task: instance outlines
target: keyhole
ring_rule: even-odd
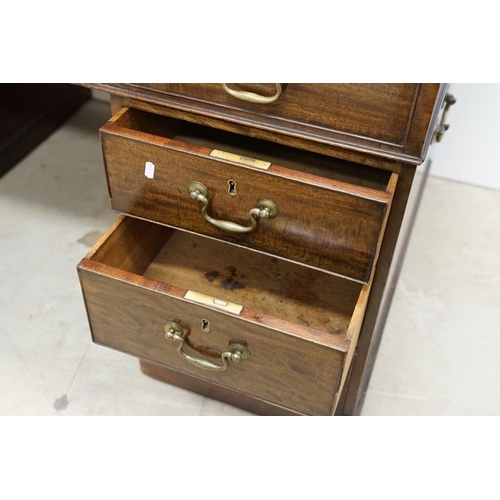
[[[201,322],[201,329],[205,332],[210,332],[210,324],[208,320],[204,319],[202,319]]]
[[[236,196],[237,192],[237,185],[235,181],[233,180],[228,180],[228,193],[232,196]]]

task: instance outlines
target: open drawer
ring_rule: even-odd
[[[94,342],[170,368],[181,374],[198,377],[244,394],[303,414],[328,416],[333,413],[354,352],[369,293],[368,286],[263,254],[246,250],[234,245],[123,215],[79,264],[78,270]]]
[[[112,208],[119,212],[211,237],[289,260],[363,283],[368,283],[378,254],[397,179],[396,174],[281,145],[123,107],[100,131]]]

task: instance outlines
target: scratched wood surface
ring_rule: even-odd
[[[314,329],[342,336],[346,335],[349,322],[361,290],[361,285],[282,260],[255,252],[248,254],[248,250],[177,230],[165,245],[145,272],[145,276],[230,302],[236,303],[251,309]]]

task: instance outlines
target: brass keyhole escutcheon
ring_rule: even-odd
[[[210,332],[210,323],[208,320],[204,319],[202,319],[201,322],[201,327],[202,331],[207,332],[207,333]]]
[[[230,179],[232,180],[228,180],[228,191],[229,195],[234,196],[238,195],[237,194],[237,184],[234,180]]]

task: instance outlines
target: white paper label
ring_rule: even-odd
[[[148,162],[145,163],[145,175],[147,178],[152,179],[154,178],[154,174],[155,166],[153,163],[148,161]]]

